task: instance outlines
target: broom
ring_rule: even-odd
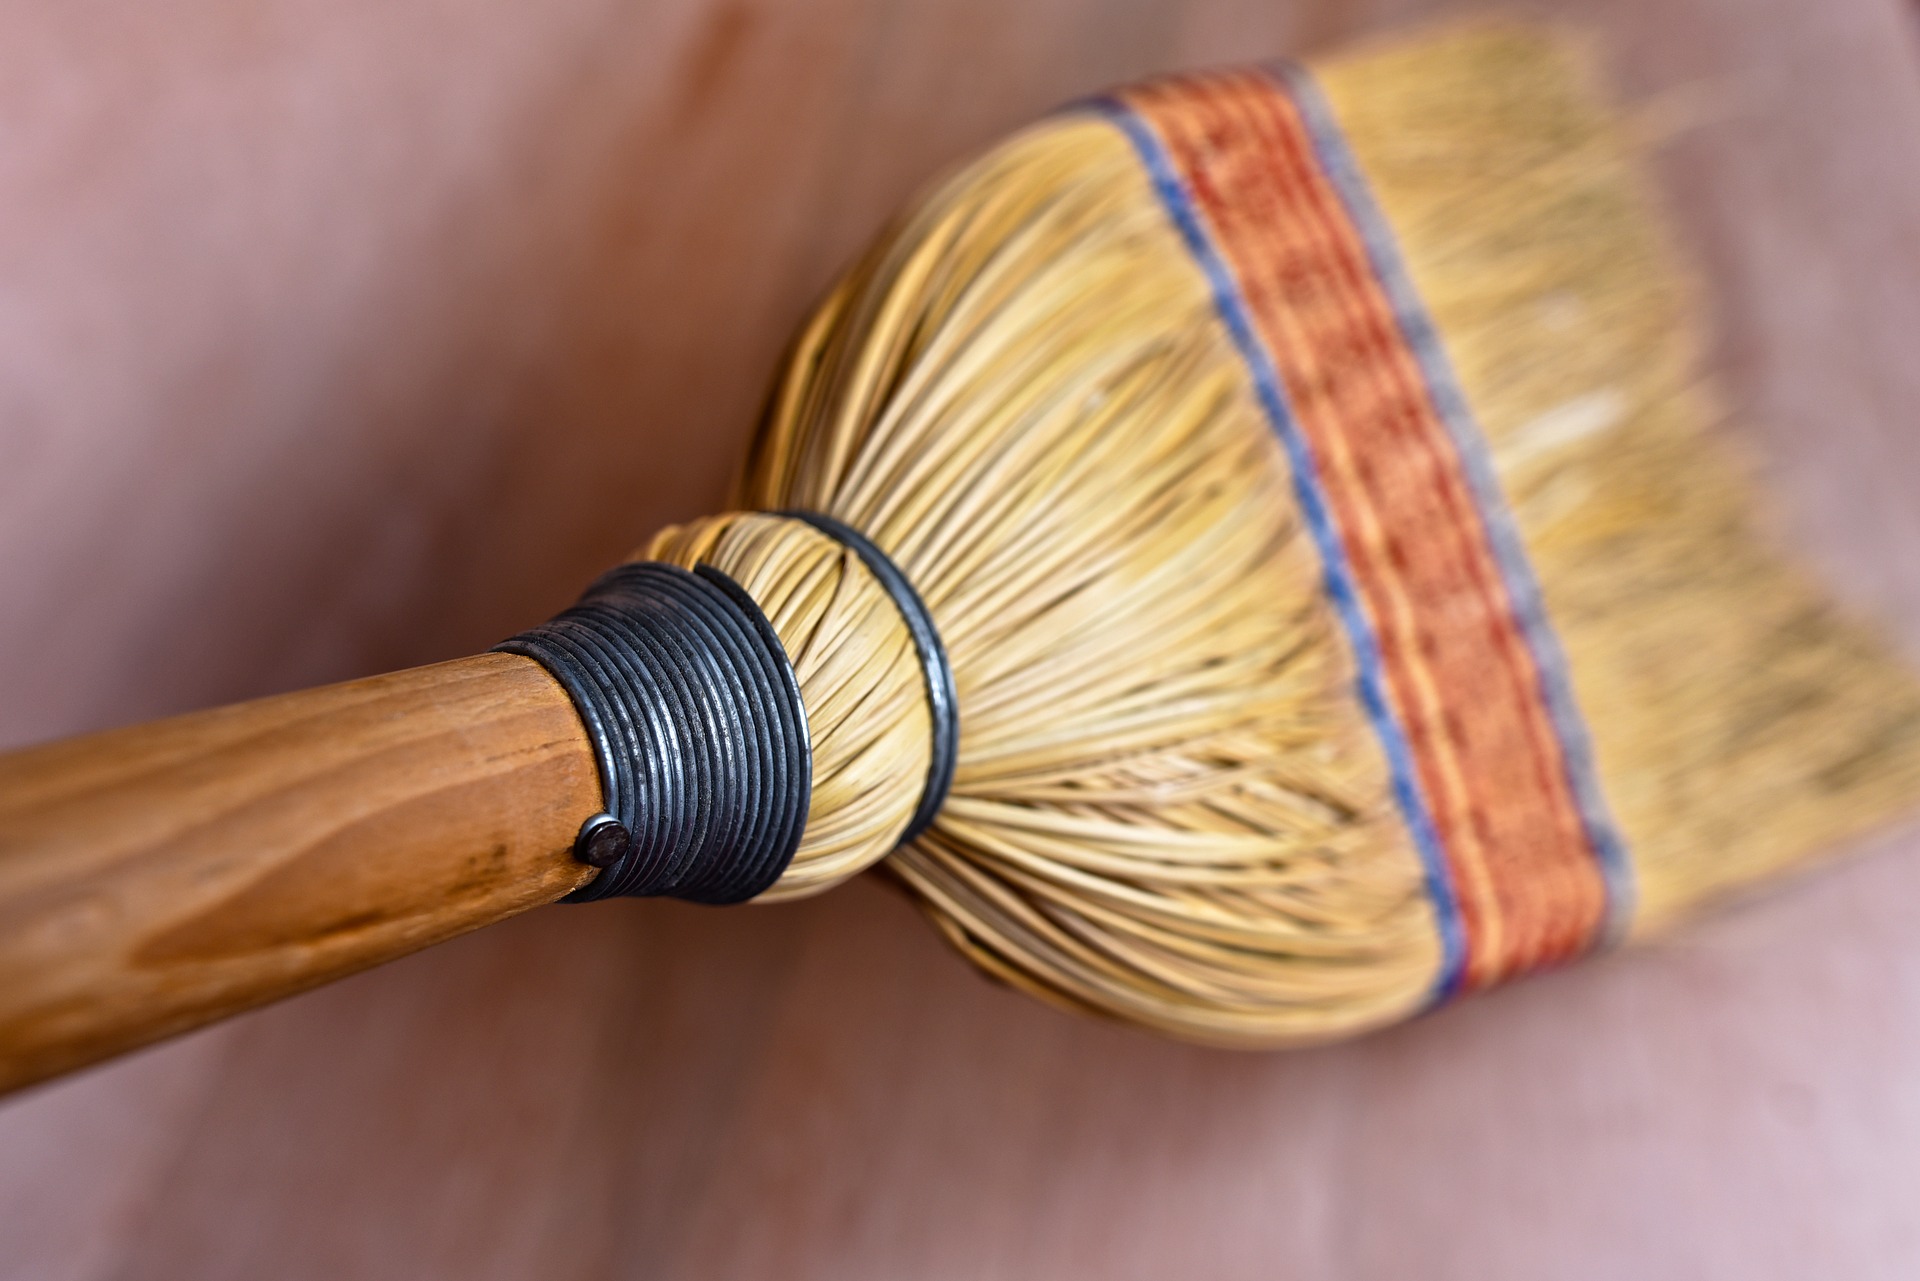
[[[1908,805],[1920,778],[1920,684],[1768,548],[1696,376],[1679,286],[1630,170],[1627,143],[1560,40],[1495,24],[1315,65],[1174,78],[1075,106],[1015,136],[938,183],[836,287],[798,337],[775,387],[732,512],[663,531],[564,614],[482,656],[53,744],[0,757],[0,1084],[18,1086],[316,984],[552,900],[663,893],[710,903],[792,900],[881,865],[985,971],[1049,1001],[1211,1044],[1272,1047],[1350,1035],[1660,926],[1722,892],[1780,873]]]

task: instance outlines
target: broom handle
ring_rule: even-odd
[[[594,875],[571,854],[581,821],[599,809],[601,791],[589,742],[566,693],[532,659],[492,654],[228,707],[0,755],[0,1090],[10,1089],[288,995],[559,898]]]

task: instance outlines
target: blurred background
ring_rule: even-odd
[[[866,884],[796,907],[729,913],[634,901],[541,913],[0,1105],[0,1277],[55,1281],[149,1278],[1100,1277],[1914,1277],[1920,1262],[1920,841],[1908,836],[1652,948],[1547,977],[1342,1048],[1273,1056],[1200,1051],[1061,1016],[976,979],[894,895]],[[660,523],[717,508],[784,337],[836,270],[928,174],[1039,111],[1109,83],[1175,67],[1312,52],[1466,7],[1359,0],[72,0],[0,4],[0,747],[470,652],[549,614]],[[1790,533],[1858,603],[1920,638],[1920,32],[1898,0],[1545,0],[1518,8],[1593,32],[1622,98],[1674,126],[1654,165],[1714,330],[1710,363],[1783,494]]]

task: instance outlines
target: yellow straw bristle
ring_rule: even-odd
[[[930,605],[958,681],[962,734],[957,778],[935,825],[886,864],[960,949],[990,972],[1049,1000],[1212,1043],[1271,1046],[1340,1036],[1409,1015],[1433,997],[1445,950],[1426,869],[1395,798],[1391,764],[1355,689],[1356,670],[1283,452],[1215,295],[1128,137],[1108,116],[1076,110],[1030,128],[938,184],[835,289],[791,352],[744,479],[743,507],[812,509],[848,522],[886,550]],[[1920,773],[1920,689],[1868,635],[1844,622],[1753,533],[1742,471],[1709,434],[1679,287],[1614,125],[1563,42],[1523,28],[1490,25],[1316,67],[1319,85],[1387,219],[1480,427],[1562,644],[1634,874],[1633,927],[1654,926],[1708,895],[1797,863],[1912,800]],[[814,733],[818,778],[806,845],[770,899],[821,890],[886,855],[914,804],[927,769],[927,717],[900,619],[846,550],[788,517],[733,515],[662,535],[651,554],[726,568],[761,601],[796,660]]]

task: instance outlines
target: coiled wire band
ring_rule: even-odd
[[[584,825],[577,851],[612,851],[599,877],[569,896],[567,901],[589,901],[615,896],[668,896],[714,905],[748,900],[774,884],[790,862],[802,836],[811,795],[812,761],[806,714],[795,673],[776,633],[753,599],[727,575],[704,563],[691,572],[662,562],[622,564],[596,581],[577,604],[550,621],[493,647],[539,661],[570,694],[593,743],[607,810]],[[606,842],[610,821],[626,829]]]
[[[951,666],[929,610],[902,571],[879,548],[859,532],[836,519],[817,512],[794,509],[776,514],[807,523],[853,551],[888,593],[911,635],[921,664],[931,725],[931,755],[921,800],[900,839],[901,845],[913,840],[930,825],[949,793],[956,766],[959,731],[957,695]]]

